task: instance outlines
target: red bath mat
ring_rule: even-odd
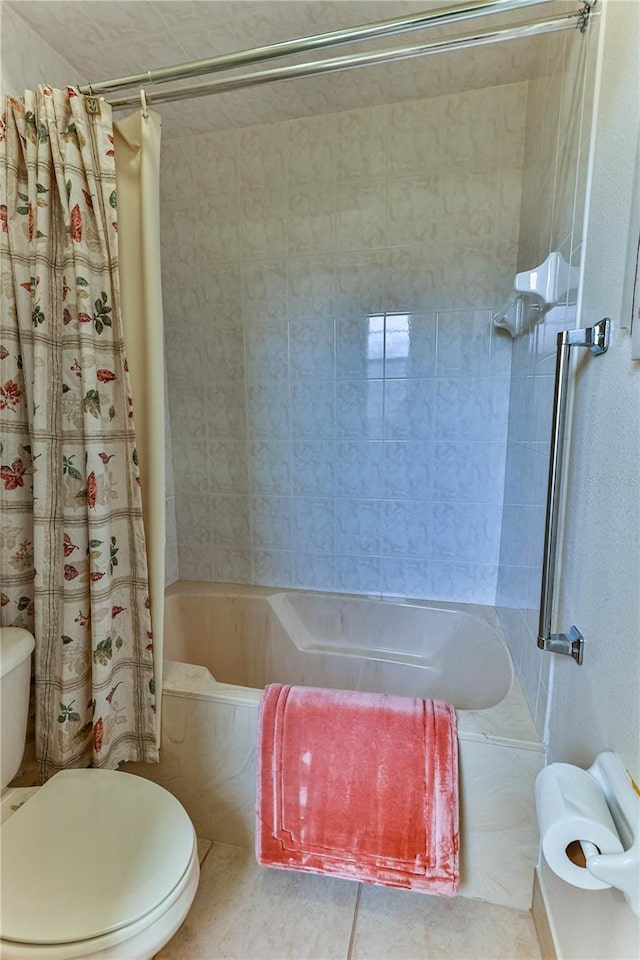
[[[261,865],[340,877],[445,896],[455,896],[459,887],[458,779],[455,711],[448,703],[375,694],[274,684],[267,687],[260,705],[258,751],[256,856]]]

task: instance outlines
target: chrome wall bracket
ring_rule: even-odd
[[[584,638],[578,628],[574,625],[569,630],[567,634],[552,634],[546,637],[538,637],[537,644],[540,649],[550,652],[572,657],[576,661],[578,665],[582,665],[584,653]]]
[[[584,648],[584,637],[575,625],[566,633],[552,634],[551,629],[558,540],[558,524],[561,500],[567,402],[570,368],[571,347],[587,347],[594,356],[606,353],[609,344],[610,318],[605,318],[590,328],[562,331],[558,333],[548,482],[539,623],[537,645],[542,650],[572,657],[580,666],[583,662]]]
[[[577,14],[578,19],[577,20],[576,27],[581,33],[585,33],[586,29],[587,29],[592,11],[598,0],[584,0],[582,5]]]

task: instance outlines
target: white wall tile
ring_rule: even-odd
[[[381,561],[379,557],[346,556],[336,556],[335,587],[336,591],[363,594],[379,594],[381,590]]]
[[[336,177],[336,156],[338,140],[338,114],[295,120],[286,125],[287,161],[288,184],[290,188],[309,183],[333,183]]]
[[[336,321],[336,374],[339,379],[380,378],[384,372],[384,334],[385,321],[384,312],[368,316],[345,316],[341,314]]]
[[[524,158],[525,132],[528,104],[528,95],[531,91],[532,81],[504,85],[501,90],[500,164],[517,163],[521,168]]]
[[[455,600],[461,594],[468,598],[465,602],[487,605],[493,605],[495,601],[498,565],[488,563],[471,563],[439,561],[430,561],[429,566],[429,576],[428,580],[430,595],[434,600],[447,601]]]
[[[444,501],[469,501],[502,503],[504,483],[506,452],[506,442],[492,441],[440,441],[433,444],[431,455],[433,462],[433,481],[432,494],[434,499]]]
[[[337,499],[336,504],[336,548],[339,553],[351,555],[379,555],[381,551],[381,526],[382,504],[380,500],[349,500]]]
[[[209,489],[211,493],[226,494],[248,493],[248,477],[246,443],[236,439],[230,440],[220,440],[210,437],[208,445],[209,461],[208,465]]]
[[[204,291],[199,291],[199,308],[203,316],[203,328],[206,334],[211,328],[226,326],[233,328],[237,326],[241,318],[242,310],[242,281],[241,268],[238,262],[227,264],[207,264],[206,273],[206,287]]]
[[[338,259],[337,270],[337,315],[341,318],[353,316],[378,315],[384,313],[385,289],[385,251],[363,251],[356,253],[342,253]]]
[[[387,170],[387,149],[386,128],[388,111],[385,106],[371,109],[344,112],[339,116],[337,156],[337,180],[370,179],[386,176]]]
[[[239,583],[247,583],[251,576],[251,554],[249,550],[230,550],[214,548],[211,553],[213,568],[211,579],[217,581]],[[202,579],[200,576],[194,579]]]
[[[336,436],[341,439],[358,439],[381,440],[383,436],[383,380],[339,380],[336,386]]]
[[[311,253],[321,254],[334,252],[336,245],[336,188],[333,184],[321,185],[315,184],[310,186],[298,187],[287,194],[287,249],[290,256]]]
[[[214,378],[206,393],[206,428],[208,434],[219,439],[237,440],[245,436],[247,427],[245,403],[245,393],[244,382],[235,380],[229,381]]]
[[[441,170],[438,175],[436,185],[438,205],[435,221],[436,226],[434,239],[445,241],[466,241],[481,238],[489,238],[495,234],[497,217],[496,196],[499,168],[492,163],[489,167],[469,169],[455,167]],[[519,207],[512,211],[512,222],[518,223]]]
[[[413,501],[385,501],[383,505],[382,522],[382,551],[384,556],[427,558],[430,552],[432,517],[431,505]]]
[[[286,442],[266,440],[254,440],[249,443],[248,456],[248,472],[252,494],[258,494],[288,496],[291,492],[291,455],[290,444]]]
[[[387,239],[390,246],[415,244],[436,239],[441,211],[438,177],[436,170],[411,177],[389,180],[387,204]]]
[[[232,549],[241,548],[248,548],[250,544],[250,499],[246,496],[213,496],[207,499],[209,510],[209,520],[212,542],[215,547]]]
[[[463,311],[465,312],[438,313],[437,377],[465,377],[486,375],[490,369],[492,317],[491,311]]]
[[[375,441],[339,441],[336,446],[335,481],[336,496],[343,497],[381,498],[383,489],[383,443]]]
[[[431,541],[431,557],[435,559],[485,563],[497,565],[499,558],[502,511],[500,504],[467,503],[434,503],[432,514]]]
[[[333,317],[335,310],[335,258],[331,256],[292,257],[289,261],[288,275],[289,287],[289,304],[292,317],[303,319],[315,319]]]
[[[331,498],[293,498],[292,505],[292,515],[293,519],[292,534],[293,550],[299,553],[335,554],[335,500]]]
[[[169,395],[176,397],[176,384],[187,382],[198,385],[202,384],[202,329],[194,328],[191,336],[185,341],[184,334],[179,325],[174,322],[171,314],[165,312],[166,320],[164,333],[165,337],[165,350],[166,364],[169,378]]]
[[[267,379],[256,379],[249,383],[248,387],[247,408],[247,427],[249,436],[253,438],[263,438],[272,440],[285,441],[289,439],[290,426],[289,422],[290,412],[290,403],[289,386],[287,380]]]
[[[434,376],[436,371],[436,354],[437,318],[435,314],[422,315],[409,313],[395,314],[389,313],[385,319],[385,377],[395,379],[410,377],[430,378]]]
[[[245,194],[242,203],[242,253],[245,258],[264,258],[284,255],[286,251],[286,226],[287,214],[285,193],[266,190]]]
[[[196,187],[198,195],[219,194],[232,197],[240,192],[240,159],[239,132],[235,130],[226,130],[219,133],[215,132],[203,134],[195,139],[194,162],[193,168]],[[167,146],[174,146],[171,140]],[[180,148],[181,144],[177,142],[176,147]]]
[[[291,546],[291,498],[284,496],[253,496],[251,502],[251,522],[252,544],[255,549],[271,551],[276,550],[289,550]]]
[[[243,191],[270,190],[284,190],[286,186],[286,141],[279,126],[273,125],[264,125],[241,130],[239,134],[238,152],[240,176],[240,185]]]
[[[248,322],[270,320],[286,319],[288,315],[287,266],[285,259],[276,260],[246,261],[242,264],[243,302],[244,319]]]
[[[509,396],[507,378],[460,378],[446,379],[435,380],[436,399],[435,404],[435,434],[441,439],[490,440],[503,440],[506,436]]]
[[[421,173],[426,170],[437,168],[442,165],[442,150],[441,143],[443,135],[442,123],[444,112],[443,97],[419,101],[393,104],[390,109],[389,134],[389,173],[394,177]]]
[[[193,518],[177,534],[182,574],[307,587],[491,602],[495,593],[511,362],[511,340],[497,339],[490,323],[497,290],[512,279],[518,231],[525,88],[519,84],[359,110],[355,83],[345,76],[314,81],[314,96],[341,97],[347,112],[244,127],[264,107],[263,118],[287,109],[285,93],[219,96],[215,102],[241,129],[200,135],[195,113],[181,118],[196,131],[167,153],[163,242],[171,405],[176,463],[176,495],[205,500],[211,509],[207,524],[189,548],[185,540]],[[533,405],[531,443],[535,445],[547,412],[544,391]],[[544,460],[532,452],[520,472]],[[527,563],[536,549],[533,536],[526,543]],[[516,421],[525,423],[516,392]],[[449,521],[467,530],[447,532]],[[516,474],[512,468],[507,478],[514,489]]]
[[[252,555],[252,567],[251,582],[257,585],[270,586],[292,585],[295,578],[293,559],[294,555],[290,552],[271,550],[253,550]]]
[[[387,273],[386,308],[389,313],[419,313],[430,312],[447,305],[441,302],[439,292],[444,286],[443,262],[442,253],[437,250],[429,251],[421,244],[392,248],[387,251],[386,266]],[[428,256],[430,252],[434,253],[433,257]]]
[[[294,585],[300,588],[310,588],[316,590],[327,590],[331,591],[335,589],[335,571],[336,561],[334,555],[319,555],[297,552],[294,556]]]
[[[237,197],[221,195],[202,196],[200,212],[201,220],[197,234],[199,261],[202,268],[207,269],[214,261],[233,261],[239,258],[241,250],[240,242],[241,230],[239,219],[239,202]]]
[[[189,540],[187,532],[179,529],[178,556],[178,564],[181,578],[206,581],[214,579],[215,570],[214,565],[214,549],[210,543],[203,545]]]
[[[236,323],[236,327],[220,327],[213,323],[204,321],[203,330],[203,342],[204,352],[200,358],[203,373],[208,381],[215,380],[231,381],[242,384],[245,376],[245,346],[243,329],[240,323]],[[196,380],[192,370],[191,377]],[[184,345],[184,334],[181,339]],[[181,352],[179,347],[175,353]]]
[[[434,422],[436,380],[431,379],[385,380],[384,436],[389,440],[424,440],[433,438],[435,429]]]
[[[294,381],[291,385],[291,423],[292,437],[296,439],[325,439],[330,440],[336,436],[335,394],[336,390],[335,380],[317,380]]]
[[[435,465],[434,444],[430,442],[384,441],[384,497],[392,499],[421,500],[431,499],[433,494]]]
[[[387,185],[385,179],[376,181],[360,181],[339,185],[337,191],[337,248],[340,252],[362,250],[383,247],[385,240],[385,228]]]
[[[500,86],[483,90],[472,90],[448,97],[443,99],[442,137],[442,162],[443,166],[460,162],[460,158],[471,164],[494,162],[499,161],[502,93]]]
[[[382,557],[381,588],[383,594],[393,596],[415,598],[431,596],[428,561],[408,558]]]
[[[247,377],[251,380],[259,379],[263,381],[274,380],[287,380],[289,373],[288,325],[286,319],[278,319],[245,325],[246,355],[246,365]]]
[[[293,441],[292,449],[293,495],[300,496],[332,497],[335,495],[336,483],[335,445],[333,441],[319,440]]]
[[[181,551],[184,544],[194,547],[210,548],[213,544],[212,537],[210,502],[208,497],[181,494],[176,497],[176,523]]]
[[[289,326],[290,366],[292,380],[311,379],[333,379],[335,374],[335,320],[331,317],[312,320],[291,320]]]

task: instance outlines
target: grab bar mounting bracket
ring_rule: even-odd
[[[569,656],[576,660],[578,665],[582,665],[584,652],[584,637],[575,625],[570,628],[567,634],[552,634],[547,637],[538,637],[537,644],[540,649],[545,651]]]
[[[561,332],[558,336],[559,345],[564,346],[579,346],[588,347],[593,355],[599,355],[607,351],[609,343],[610,318],[603,318],[591,327],[572,330],[566,330]]]

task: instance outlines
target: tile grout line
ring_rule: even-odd
[[[358,916],[362,890],[362,884],[359,883],[355,902],[353,919],[346,960],[352,960]]]

